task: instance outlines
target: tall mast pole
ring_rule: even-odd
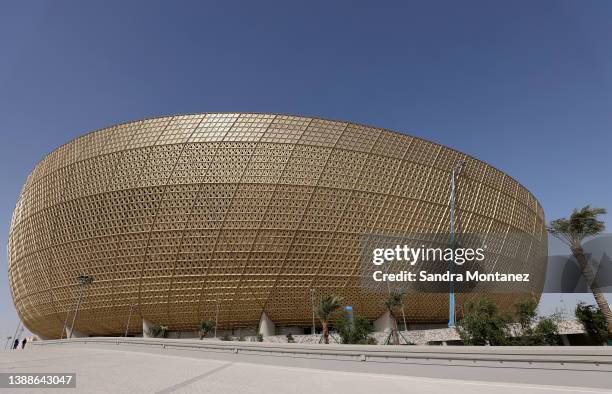
[[[456,179],[466,161],[461,160],[452,168],[451,179],[451,192],[449,206],[450,204],[450,244],[453,249],[455,246],[455,211],[456,189]],[[448,327],[455,327],[455,301],[454,284],[451,276],[449,294],[449,316]],[[454,271],[454,260],[449,264],[451,273]]]

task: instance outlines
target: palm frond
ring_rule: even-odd
[[[579,245],[582,240],[588,237],[597,235],[605,230],[605,222],[598,220],[598,216],[607,212],[604,208],[594,207],[587,205],[579,209],[574,209],[569,218],[561,218],[551,221],[547,229],[549,233],[567,244],[571,246]]]

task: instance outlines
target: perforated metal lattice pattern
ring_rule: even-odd
[[[154,118],[109,127],[73,140],[47,155],[29,175],[13,214],[9,243],[9,280],[17,310],[28,328],[46,337],[59,337],[67,311],[73,308],[79,288],[74,277],[86,273],[96,279],[86,292],[75,329],[97,335],[123,332],[130,304],[139,304],[136,314],[175,330],[193,329],[202,318],[213,318],[218,303],[220,327],[255,326],[264,310],[276,324],[309,326],[311,319],[310,288],[316,288],[316,294],[338,294],[359,313],[373,319],[384,313],[381,298],[359,291],[359,242],[361,233],[401,234],[446,231],[449,220],[448,202],[450,170],[460,158],[467,161],[458,183],[458,230],[472,233],[513,232],[531,234],[530,245],[497,245],[500,255],[521,256],[527,264],[545,255],[546,241],[543,210],[533,196],[512,178],[480,161],[440,145],[390,131],[343,122],[284,115],[215,113]],[[446,294],[411,296],[407,303],[409,321],[445,321],[449,307]],[[140,332],[140,321],[133,317],[130,330]],[[510,305],[511,295],[498,296],[500,303]]]

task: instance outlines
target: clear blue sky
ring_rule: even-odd
[[[612,127],[612,1],[368,1],[223,1],[212,2],[166,1],[128,2],[4,1],[0,10],[0,167],[2,178],[0,198],[0,236],[6,246],[12,210],[26,176],[42,156],[70,139],[89,131],[119,122],[163,114],[211,111],[256,111],[312,115],[376,125],[420,136],[458,149],[482,159],[515,177],[536,195],[544,207],[548,219],[566,215],[572,208],[590,203],[612,209],[611,159]],[[12,335],[16,321],[5,272],[0,277],[0,335]],[[6,253],[2,253],[1,264],[6,272]]]

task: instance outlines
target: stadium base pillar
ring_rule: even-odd
[[[150,338],[149,331],[152,326],[155,324],[150,321],[143,318],[142,321],[142,333],[143,338]]]
[[[261,316],[259,324],[258,333],[265,337],[270,336],[274,336],[275,334],[276,329],[275,325],[269,318],[265,312],[263,312]]]
[[[76,330],[74,330],[72,331],[72,335],[70,335],[70,328],[68,327],[66,327],[65,338],[81,338],[89,336]]]
[[[385,332],[390,331],[396,328],[396,322],[393,316],[387,311],[380,317],[374,321],[373,325],[376,332]]]

